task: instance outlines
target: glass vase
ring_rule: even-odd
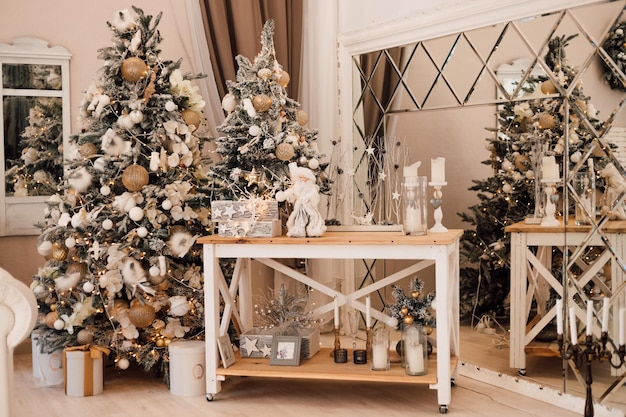
[[[403,182],[402,205],[402,225],[403,233],[407,235],[425,235],[427,231],[426,204],[426,190],[427,178],[424,176],[405,177]]]
[[[404,325],[402,331],[402,361],[406,375],[425,375],[428,371],[427,367],[428,363],[427,335],[425,330],[421,324],[411,324],[409,325]]]
[[[388,329],[384,328],[378,328],[373,331],[372,337],[371,348],[372,356],[370,364],[371,366],[371,370],[380,371],[385,371],[390,369],[390,353],[389,349],[390,343],[390,333]]]

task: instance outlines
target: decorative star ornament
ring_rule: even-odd
[[[248,186],[250,186],[256,183],[258,183],[258,173],[255,168],[253,168],[248,177]]]
[[[222,210],[220,208],[216,207],[212,209],[213,211],[213,216],[214,218],[218,218],[221,217],[222,213]]]
[[[263,354],[264,357],[270,357],[271,355],[271,346],[267,345],[265,345],[260,349]]]
[[[248,338],[249,337],[244,337],[244,342],[241,346],[242,349],[245,349],[248,354],[259,351],[259,350],[256,345],[256,340]]]
[[[395,200],[399,200],[401,196],[401,194],[396,191],[392,193],[392,199]]]
[[[351,168],[346,170],[346,174],[351,177],[353,177],[355,174],[355,170]]]
[[[381,171],[381,172],[378,173],[378,179],[381,181],[385,181],[387,176],[387,174]]]
[[[232,216],[237,212],[233,209],[235,208],[231,205],[229,205],[225,208],[224,213],[224,215],[228,218],[232,218]]]
[[[374,148],[370,146],[366,149],[366,153],[371,156],[375,155],[374,154],[375,148]]]

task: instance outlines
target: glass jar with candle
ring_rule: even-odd
[[[416,324],[404,324],[402,331],[402,361],[406,375],[425,375],[428,371],[427,367],[428,361],[427,336],[425,330],[422,325]]]
[[[388,329],[380,327],[374,330],[372,334],[371,349],[372,354],[371,357],[371,370],[382,371],[390,370],[390,352],[389,348],[390,344],[390,333]]]
[[[402,205],[402,223],[403,233],[407,235],[425,235],[427,231],[426,206],[426,192],[427,178],[423,176],[417,176],[415,177],[405,177],[403,182]]]

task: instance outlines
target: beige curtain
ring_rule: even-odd
[[[275,23],[274,41],[277,60],[290,75],[291,80],[287,88],[287,95],[297,101],[300,70],[302,42],[303,0],[200,0],[207,39],[215,79],[221,98],[226,94],[226,80],[236,80],[237,67],[235,57],[242,54],[252,62],[261,49],[260,39],[263,25],[269,19],[273,19]]]

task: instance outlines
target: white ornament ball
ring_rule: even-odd
[[[142,226],[142,227],[137,228],[137,235],[142,238],[146,237],[148,235],[148,231],[147,228]]]
[[[111,230],[113,227],[113,221],[110,219],[105,219],[102,223],[102,228],[105,230]]]
[[[135,123],[136,124],[141,123],[143,120],[143,114],[141,111],[137,110],[133,110],[130,114],[131,121]]]
[[[127,370],[130,364],[129,360],[126,358],[122,358],[117,361],[117,367],[122,370]]]
[[[319,165],[319,160],[315,158],[311,158],[308,163],[309,168],[313,170],[314,170],[318,168],[320,164]]]
[[[266,81],[269,80],[272,75],[272,70],[271,70],[268,68],[263,68],[258,71],[258,76],[264,80]]]
[[[37,249],[39,254],[43,256],[46,256],[50,254],[52,249],[52,242],[48,241],[44,241],[40,244],[39,244]]]
[[[503,185],[503,191],[506,193],[511,193],[512,191],[512,187],[509,183]]]
[[[69,213],[65,212],[59,217],[58,224],[58,225],[62,227],[66,227],[70,222],[71,221],[71,217]]]
[[[305,156],[301,156],[298,161],[301,166],[303,166],[307,165],[308,161],[306,157]]]
[[[75,247],[76,243],[76,242],[75,238],[71,237],[69,237],[65,239],[65,246],[69,248],[71,248]]]
[[[249,133],[250,135],[255,137],[260,135],[261,133],[262,132],[260,127],[256,125],[252,125],[249,129]]]
[[[181,296],[172,296],[169,300],[170,306],[168,314],[172,316],[183,316],[190,311],[190,307],[189,303],[186,298],[187,297]]]
[[[527,179],[533,180],[535,177],[534,171],[532,170],[527,170],[525,174]]]
[[[129,212],[129,216],[132,220],[136,221],[140,221],[143,217],[144,216],[144,212],[142,208],[140,207],[134,206]]]
[[[158,266],[154,265],[149,269],[149,274],[154,277],[160,275],[160,270]]]
[[[282,191],[278,191],[275,195],[275,199],[279,202],[281,202],[285,201],[286,197],[284,192]]]
[[[106,162],[103,158],[99,158],[95,160],[93,164],[94,169],[101,172],[104,172],[106,164]]]
[[[227,93],[224,97],[222,101],[222,107],[225,111],[230,112],[231,112],[236,108],[237,102],[235,96],[229,93]]]
[[[578,152],[573,153],[570,158],[573,163],[578,163],[580,160],[582,156],[581,152],[577,151]]]
[[[77,343],[80,345],[90,344],[93,343],[94,336],[92,332],[88,330],[84,329],[81,329],[77,334]]]
[[[172,201],[168,199],[167,199],[163,201],[161,206],[164,210],[169,211],[172,207]]]
[[[41,285],[38,285],[32,289],[34,294],[37,298],[45,293],[47,293],[46,292],[45,288]]]
[[[65,326],[65,322],[61,319],[56,319],[58,320],[55,320],[53,325],[56,330],[63,330]]]
[[[86,282],[83,286],[83,291],[88,294],[93,292],[95,288],[92,282]]]
[[[165,109],[169,112],[175,111],[178,108],[176,104],[172,101],[167,101],[165,105]]]

